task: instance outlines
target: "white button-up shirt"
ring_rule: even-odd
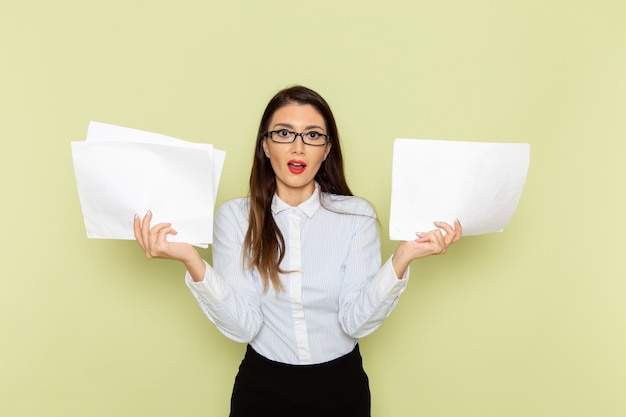
[[[353,349],[358,339],[372,333],[391,312],[408,282],[408,270],[400,280],[395,274],[390,258],[381,268],[379,232],[374,210],[365,200],[352,196],[340,196],[319,192],[317,185],[314,193],[306,202],[292,208],[275,195],[272,204],[273,216],[285,239],[286,253],[280,268],[290,272],[279,275],[285,288],[281,293],[272,287],[265,293],[258,270],[245,268],[242,251],[243,241],[248,227],[249,199],[236,199],[223,204],[215,215],[213,253],[214,269],[208,265],[203,282],[194,282],[187,273],[186,282],[203,311],[222,333],[233,340],[250,344],[258,353],[271,360],[291,364],[314,364],[330,361],[348,353]]]

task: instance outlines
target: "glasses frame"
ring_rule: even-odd
[[[310,143],[305,140],[305,135],[314,131],[301,132],[297,132],[286,129],[277,129],[279,130],[267,131],[264,136],[267,137],[275,143],[283,144],[287,144],[294,143],[298,136],[300,136],[304,144],[311,146],[324,146],[330,141],[331,137],[323,133],[315,132],[319,135],[325,139],[323,143]],[[286,131],[293,135],[293,139],[289,141],[278,141],[273,138],[273,134],[282,131]]]

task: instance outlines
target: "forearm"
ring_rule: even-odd
[[[398,279],[402,279],[406,271],[410,264],[413,259],[411,255],[405,248],[404,242],[401,242],[395,250],[391,260],[393,268]]]
[[[209,318],[224,335],[237,342],[250,342],[259,331],[263,321],[258,301],[246,295],[247,291],[243,289],[235,290],[209,265],[203,262],[205,273],[204,280],[195,281],[188,270],[185,279],[187,285],[198,302],[205,315]],[[236,281],[237,277],[231,277],[230,282]]]
[[[205,263],[197,251],[194,251],[194,255],[182,261],[189,275],[194,282],[199,282],[203,281],[206,271],[206,265]]]
[[[353,300],[345,304],[340,311],[340,321],[344,331],[349,335],[356,338],[364,337],[378,328],[395,307],[408,282],[408,274],[403,274],[398,278],[394,272],[392,261],[388,260],[378,271],[373,278],[359,293]]]

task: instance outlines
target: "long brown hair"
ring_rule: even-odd
[[[352,193],[347,184],[345,177],[338,130],[330,107],[323,97],[311,89],[301,86],[294,86],[279,91],[269,102],[262,116],[257,135],[254,158],[249,183],[250,202],[249,223],[243,246],[246,267],[251,269],[256,268],[260,274],[263,281],[264,290],[268,291],[270,283],[277,290],[284,289],[278,274],[287,272],[279,267],[285,255],[285,243],[284,238],[273,217],[271,210],[271,203],[276,190],[276,178],[270,162],[263,150],[263,144],[271,119],[276,111],[287,104],[312,105],[324,118],[331,146],[331,150],[315,176],[315,181],[319,184],[321,192],[351,196]]]

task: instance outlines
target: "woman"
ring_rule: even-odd
[[[408,282],[408,267],[412,260],[435,254],[442,254],[461,237],[461,224],[436,223],[433,231],[417,234],[417,240],[400,243],[391,257],[381,268],[378,228],[374,211],[365,200],[353,196],[346,183],[337,127],[329,106],[319,94],[305,87],[295,86],[281,91],[272,98],[263,114],[259,128],[250,180],[250,197],[230,201],[221,206],[215,217],[212,269],[190,244],[167,242],[166,235],[176,233],[168,223],[150,227],[151,213],[134,222],[135,236],[149,258],[167,258],[181,261],[187,269],[186,282],[204,312],[223,334],[236,341],[249,344],[236,379],[231,400],[231,416],[370,416],[370,394],[367,376],[363,369],[357,341],[375,330],[391,312]]]

